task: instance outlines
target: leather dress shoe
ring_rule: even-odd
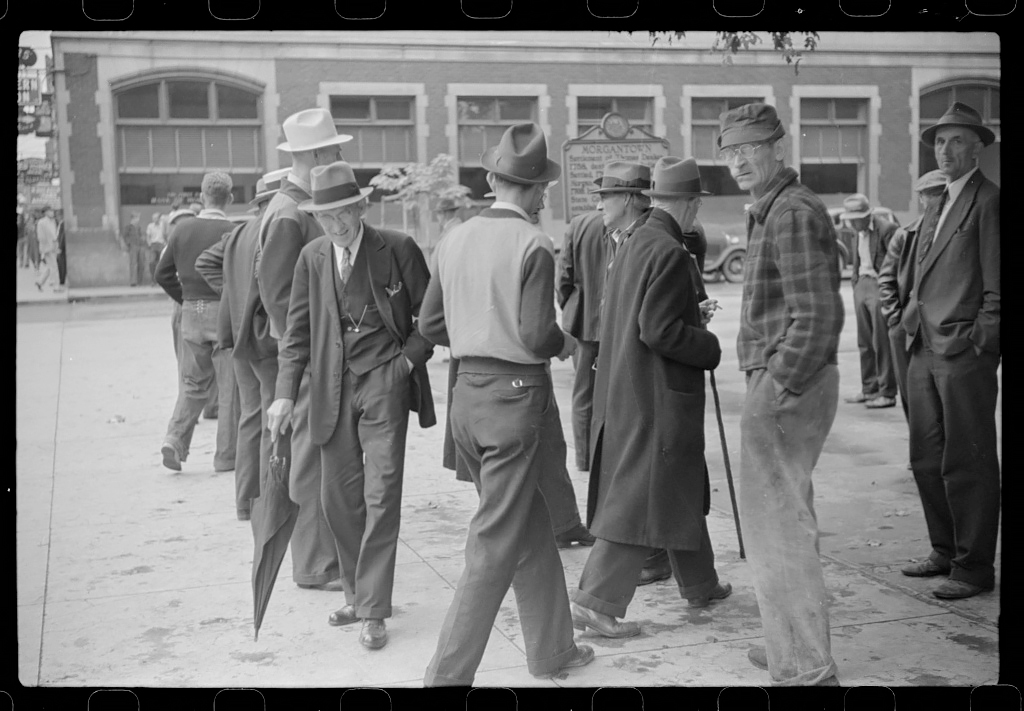
[[[879,396],[866,402],[865,405],[867,408],[874,409],[893,407],[896,405],[896,399],[892,397],[883,396]]]
[[[583,524],[578,524],[573,528],[556,536],[556,544],[559,549],[563,549],[570,548],[574,542],[581,546],[593,546],[596,539],[589,532]]]
[[[328,621],[330,626],[344,626],[359,621],[359,618],[356,616],[353,605],[346,605],[333,612],[329,616]]]
[[[169,443],[164,443],[161,449],[161,453],[163,458],[163,465],[169,469],[176,471],[181,471],[182,468],[180,456],[174,446]]]
[[[687,598],[689,607],[702,608],[708,606],[711,602],[727,598],[732,592],[732,585],[729,583],[718,583],[712,591],[705,596],[691,598]]]
[[[646,567],[641,570],[638,586],[643,586],[671,578],[673,574],[670,565],[663,567],[648,568]]]
[[[844,402],[854,404],[866,403],[867,402],[877,396],[873,395],[869,396],[861,392],[854,396],[850,397],[844,398]]]
[[[901,570],[902,574],[911,577],[929,577],[941,575],[948,575],[950,572],[950,566],[943,567],[935,563],[929,558],[919,563],[915,563],[904,566]]]
[[[387,644],[388,638],[384,619],[364,619],[362,628],[359,639],[360,643],[365,647],[369,649],[381,649]]]
[[[320,584],[296,584],[302,589],[318,590],[336,592],[345,591],[340,577],[326,583]]]
[[[555,676],[565,669],[581,667],[586,665],[593,661],[595,654],[593,648],[587,645],[577,645],[574,650],[574,654],[566,661],[562,665],[558,670],[547,674],[533,675],[535,678],[544,679],[548,679]]]
[[[944,582],[932,592],[934,596],[941,599],[961,599],[971,597],[981,593],[990,591],[994,589],[994,584],[987,586],[981,586],[960,580],[953,580],[951,579]]]
[[[610,638],[625,638],[639,635],[641,631],[640,626],[635,622],[620,622],[611,616],[591,610],[576,604],[571,604],[573,625],[575,629],[585,631],[590,628],[602,636]]]

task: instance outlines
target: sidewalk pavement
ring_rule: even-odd
[[[34,285],[39,273],[33,268],[21,268],[16,266],[16,305],[55,304],[90,300],[168,298],[162,288],[156,285],[145,285],[136,287],[124,286],[94,287],[78,287],[68,286],[55,288],[47,286],[41,290]]]
[[[19,677],[23,685],[121,687],[419,687],[461,570],[466,529],[477,502],[474,489],[440,466],[443,425],[425,430],[410,422],[401,532],[389,645],[379,652],[358,645],[359,625],[337,629],[326,625],[327,614],[343,604],[342,594],[299,589],[292,581],[290,557],[284,563],[257,643],[252,639],[251,528],[235,519],[232,474],[212,471],[216,422],[201,420],[183,473],[163,469],[159,449],[176,394],[175,362],[167,326],[172,305],[153,302],[115,308],[83,304],[64,322],[25,318],[37,307],[21,306],[17,331],[17,592]],[[930,595],[938,580],[904,578],[898,568],[929,551],[918,494],[907,463],[907,430],[901,409],[873,410],[842,403],[814,477],[822,556],[830,599],[833,651],[843,685],[978,685],[996,683],[998,665],[999,572],[996,592],[957,602],[943,602]],[[706,609],[689,609],[670,580],[639,589],[625,619],[641,622],[643,635],[622,641],[578,635],[598,653],[594,663],[543,682],[528,675],[516,608],[511,593],[503,602],[476,680],[477,685],[521,687],[674,686],[769,685],[768,675],[747,662],[747,648],[763,640],[747,562],[740,560],[711,393],[704,425],[713,492],[709,525],[720,576],[735,587],[733,596]],[[734,350],[740,301],[740,285],[709,284],[709,291],[723,306],[712,323],[725,352],[717,375],[733,471],[739,473],[739,416],[745,389]],[[841,396],[859,391],[856,341],[850,288],[842,285],[847,314],[840,351]],[[571,363],[553,362],[552,371],[564,429],[571,450]],[[428,365],[440,422],[444,421],[446,362]],[[589,549],[563,551],[567,585],[576,585]],[[582,513],[585,509],[587,475],[571,470]]]

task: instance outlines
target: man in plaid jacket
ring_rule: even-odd
[[[749,542],[747,547],[767,648],[752,648],[748,656],[755,665],[769,670],[775,685],[838,685],[835,663],[831,656],[826,592],[818,551],[818,532],[813,505],[811,475],[836,414],[839,378],[836,353],[844,319],[835,233],[824,203],[799,181],[796,171],[784,165],[785,149],[781,139],[785,132],[773,106],[757,103],[739,107],[721,115],[720,154],[740,188],[750,192],[754,200],[747,213],[748,241],[738,343],[739,366],[747,375],[747,392],[741,422],[741,514]]]

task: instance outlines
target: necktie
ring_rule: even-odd
[[[343,248],[342,252],[341,275],[342,284],[346,284],[351,275],[352,267],[350,259],[350,253],[348,248]]]
[[[933,242],[938,224],[948,198],[948,190],[944,190],[937,208],[922,230],[919,245],[919,261],[923,261]]]
[[[617,250],[619,246],[619,242],[622,238],[622,234],[617,230],[610,234],[608,238],[610,243],[609,246],[609,257],[607,267],[609,269],[611,268],[614,261]]]

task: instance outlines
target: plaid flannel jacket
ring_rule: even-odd
[[[747,220],[748,236],[738,347],[739,366],[744,372],[766,367],[778,384],[799,395],[808,380],[826,364],[837,364],[837,347],[844,320],[844,310],[839,291],[840,279],[835,231],[824,204],[813,192],[801,184],[795,170],[785,167],[770,183],[767,191],[750,207]]]

